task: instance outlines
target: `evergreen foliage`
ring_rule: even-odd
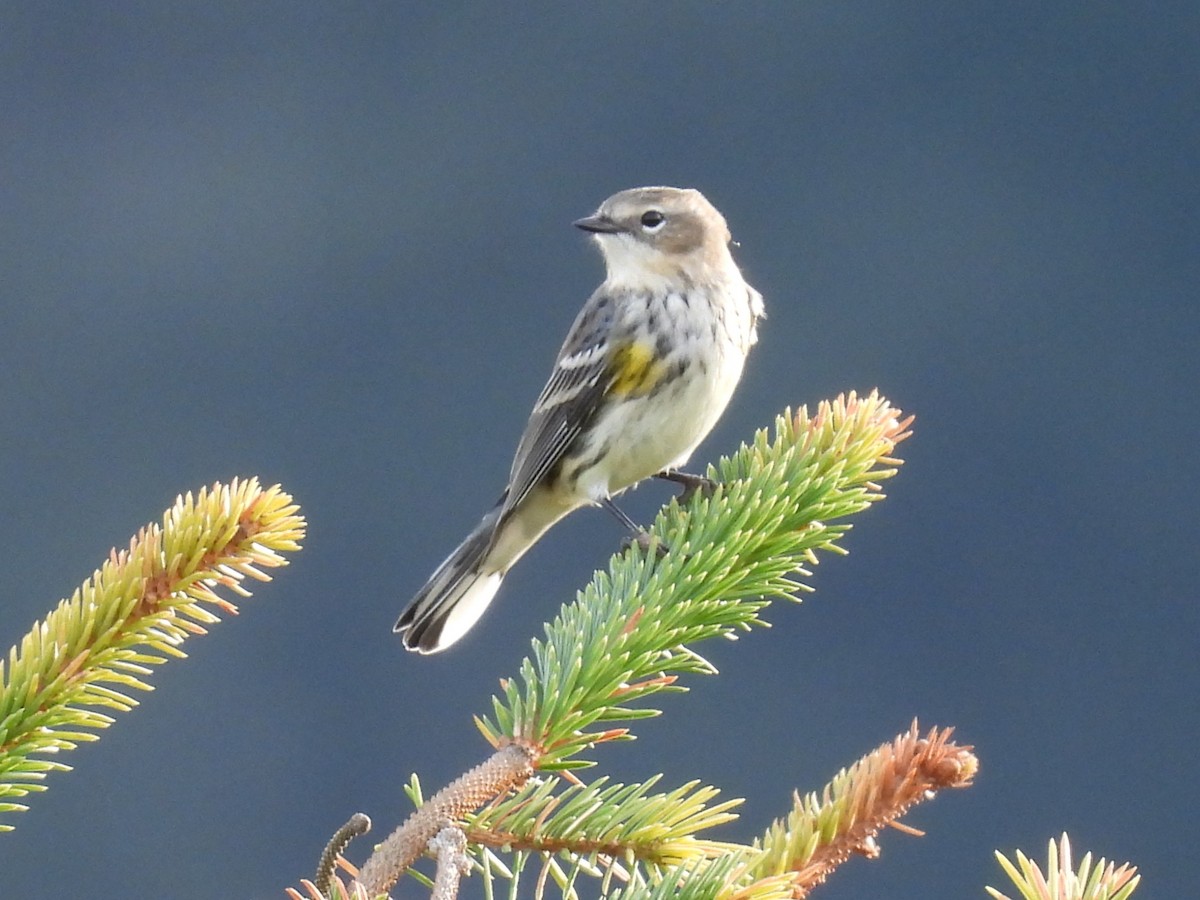
[[[125,550],[113,551],[101,567],[42,621],[36,623],[0,665],[0,814],[26,810],[26,805],[7,798],[23,798],[46,787],[42,782],[48,772],[69,770],[70,766],[50,757],[94,739],[115,720],[108,713],[130,711],[138,703],[129,692],[153,690],[148,680],[155,666],[185,655],[179,645],[221,619],[217,613],[236,614],[238,608],[217,593],[221,588],[248,598],[244,579],[271,580],[264,569],[287,565],[283,554],[299,551],[306,525],[291,497],[276,486],[265,489],[253,478],[185,494],[164,515],[162,524],[143,527]],[[0,831],[14,827],[0,822]]]

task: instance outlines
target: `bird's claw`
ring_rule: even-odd
[[[668,470],[658,474],[654,477],[680,484],[683,488],[677,499],[680,505],[685,505],[698,493],[707,498],[714,494],[718,486],[718,482],[705,476],[681,471]]]
[[[645,530],[640,530],[634,534],[629,534],[622,538],[621,549],[625,551],[634,545],[638,546],[643,552],[648,554],[653,550],[658,558],[664,558],[669,552],[670,548],[658,537]]]

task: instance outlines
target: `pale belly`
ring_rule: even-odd
[[[743,361],[740,357],[711,361],[707,372],[664,385],[657,394],[628,399],[605,415],[596,425],[594,437],[575,459],[595,463],[579,471],[578,491],[596,502],[611,496],[659,472],[683,466],[723,413],[740,377]],[[600,458],[596,458],[596,449],[608,443],[610,450]]]

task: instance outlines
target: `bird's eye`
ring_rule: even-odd
[[[657,231],[664,223],[666,219],[663,213],[657,210],[650,210],[642,214],[640,221],[643,227],[647,231]]]

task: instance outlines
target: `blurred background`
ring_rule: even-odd
[[[637,728],[638,742],[602,748],[599,769],[626,781],[665,771],[667,785],[699,777],[748,802],[726,838],[748,840],[806,791],[911,723],[955,725],[983,762],[977,786],[920,807],[906,820],[929,835],[884,834],[879,862],[850,861],[821,896],[972,897],[1003,880],[991,851],[1019,847],[1039,858],[1065,828],[1077,848],[1140,866],[1144,898],[1188,895],[1196,873],[1180,852],[1180,830],[1200,804],[1195,765],[1198,734],[1196,476],[1200,252],[1197,177],[1200,9],[1195,3],[812,3],[521,4],[7,4],[0,13],[0,540],[6,548],[0,646],[8,645],[184,490],[250,473],[293,492],[311,523],[306,549],[227,622],[152,677],[157,690],[53,778],[0,844],[4,897],[274,897],[310,873],[329,834],[357,809],[372,815],[380,838],[408,813],[401,786],[415,770],[430,792],[487,754],[471,720],[528,651],[528,640],[617,547],[622,531],[603,511],[580,511],[516,567],[484,624],[450,652],[428,659],[403,652],[390,627],[411,594],[501,491],[518,435],[569,323],[603,273],[598,254],[570,224],[619,188],[660,183],[701,188],[731,222],[744,272],[765,296],[770,316],[730,410],[693,460],[699,469],[784,408],[874,386],[919,419],[887,501],[857,519],[846,558],[826,558],[803,606],[774,606],[771,629],[705,651],[723,670]],[[646,521],[671,492],[655,484],[629,498],[627,511]]]

